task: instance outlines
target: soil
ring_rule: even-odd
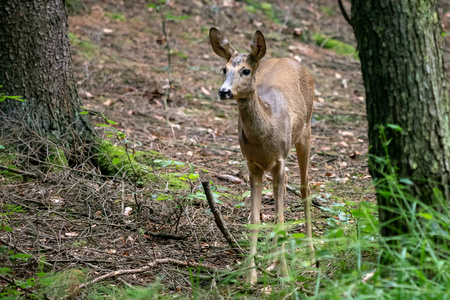
[[[309,176],[314,201],[325,207],[344,202],[375,201],[367,164],[368,143],[364,93],[359,60],[315,44],[312,36],[316,32],[356,47],[351,25],[347,24],[335,0],[271,1],[271,10],[249,8],[251,1],[219,0],[173,0],[162,6],[162,13],[144,1],[85,1],[72,10],[69,20],[72,43],[74,69],[84,107],[88,110],[94,123],[103,123],[96,115],[102,114],[116,122],[115,128],[125,133],[130,147],[140,151],[157,150],[171,160],[185,163],[177,172],[184,174],[198,173],[200,177],[188,182],[191,188],[187,191],[170,190],[159,183],[143,186],[120,178],[104,179],[66,171],[49,181],[38,180],[5,187],[2,194],[27,210],[18,217],[11,217],[12,235],[2,237],[1,242],[35,258],[44,255],[47,263],[55,270],[82,269],[92,278],[117,270],[138,268],[155,259],[171,258],[190,263],[201,263],[212,269],[229,269],[243,261],[229,247],[215,223],[206,201],[201,199],[200,179],[211,179],[221,202],[220,206],[225,222],[238,240],[245,240],[249,211],[247,171],[237,138],[237,105],[232,101],[219,101],[217,95],[222,79],[220,70],[224,62],[214,54],[209,43],[209,27],[218,27],[239,51],[248,51],[251,37],[257,28],[264,33],[267,43],[267,57],[293,57],[309,70],[315,81],[315,96]],[[134,285],[145,285],[161,277],[169,289],[176,291],[190,288],[189,270],[182,266],[163,264],[152,267],[150,272],[121,276],[122,280]],[[285,203],[285,217],[287,222],[304,219],[300,197],[288,191]],[[312,211],[315,236],[322,237],[327,230],[328,213],[314,206]],[[288,184],[299,190],[299,171],[294,150],[287,159]],[[271,222],[274,214],[273,196],[270,191],[263,196],[262,221]],[[36,269],[36,259],[16,272],[25,276]],[[447,8],[441,12],[445,29],[450,30],[450,15]],[[289,228],[290,233],[305,231],[302,222]],[[447,34],[445,50],[448,71],[450,40]],[[171,168],[154,168],[156,175],[175,171]],[[123,213],[123,206],[133,208],[129,216]],[[164,99],[169,89],[168,108],[164,109]],[[271,182],[267,178],[264,189],[271,189]],[[170,66],[168,61],[167,42],[170,46]],[[98,126],[99,132],[107,139],[104,129]],[[167,17],[164,35],[162,18]],[[168,200],[160,200],[160,195],[167,195]]]

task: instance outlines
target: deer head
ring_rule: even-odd
[[[247,99],[256,89],[256,75],[260,61],[264,56],[266,52],[266,46],[265,39],[260,30],[256,31],[250,45],[251,52],[242,54],[237,52],[225,36],[215,28],[210,28],[210,40],[213,50],[219,56],[226,59],[227,63],[222,69],[224,81],[219,91],[219,95],[220,99]]]

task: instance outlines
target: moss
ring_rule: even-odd
[[[138,164],[133,157],[127,155],[127,153],[124,147],[116,146],[107,141],[103,141],[99,146],[98,151],[98,160],[99,166],[103,174],[114,175],[118,173],[122,174],[127,171],[131,169],[131,165]]]
[[[316,33],[312,35],[312,38],[316,44],[324,48],[334,50],[336,53],[347,56],[351,56],[356,59],[358,59],[358,54],[355,48],[352,46],[343,42],[327,37],[327,36],[320,33]]]
[[[80,0],[67,0],[66,2],[66,6],[68,14],[71,15],[75,15],[80,14],[86,11],[86,10],[83,4]]]
[[[75,34],[69,32],[69,37],[71,46],[75,49],[81,52],[81,54],[83,58],[89,60],[93,59],[96,53],[99,49],[99,46],[95,45],[88,41],[82,40]]]
[[[120,177],[124,174],[130,177],[137,175],[136,181],[150,181],[161,185],[163,188],[167,186],[171,189],[185,189],[189,187],[188,184],[181,180],[178,173],[168,173],[157,175],[153,173],[154,160],[171,160],[157,151],[136,151],[134,155],[127,155],[124,147],[114,145],[107,141],[103,141],[98,148],[98,164],[103,174],[110,175],[114,175],[119,174]]]
[[[49,168],[50,172],[52,172],[59,171],[63,169],[62,167],[66,167],[68,166],[68,162],[63,150],[61,149],[55,149],[55,152],[47,157],[46,162],[50,163]]]
[[[105,16],[114,21],[124,21],[126,20],[126,16],[120,13],[114,12],[108,12],[104,14],[106,15]]]
[[[255,0],[244,0],[245,4],[246,2],[245,8],[248,12],[252,13],[256,13],[261,12],[265,15],[276,24],[278,25],[282,24],[282,19],[284,15],[284,12],[280,10],[275,8],[273,5],[268,2],[262,2]]]
[[[172,190],[179,190],[188,189],[189,187],[188,183],[180,179],[180,174],[178,173],[167,173],[158,175],[158,176],[152,173],[151,173],[146,176],[146,177],[149,181],[160,184],[161,187],[163,188],[167,187]]]
[[[2,148],[0,150],[0,164],[7,167],[11,169],[18,169],[16,165],[14,163],[17,158],[17,156],[16,155],[12,155],[8,153],[6,149]],[[22,181],[23,177],[21,175],[5,170],[1,170],[0,168],[0,181],[5,180],[8,182]]]

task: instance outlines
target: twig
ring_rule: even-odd
[[[34,173],[31,173],[29,172],[16,169],[13,169],[6,166],[0,164],[0,169],[8,171],[14,173],[24,176],[35,178],[40,178],[40,176]]]
[[[188,238],[184,235],[181,235],[168,233],[158,232],[147,231],[147,233],[153,237],[159,238],[162,239],[169,239],[178,240],[182,240]]]
[[[286,189],[291,192],[300,197],[302,197],[302,195],[300,191],[291,186],[287,184],[286,185]],[[324,206],[317,201],[318,200],[313,199],[312,198],[312,203],[315,207],[320,209],[320,208]],[[271,181],[274,179],[269,175],[266,175],[267,179]]]
[[[345,19],[348,23],[350,25],[353,27],[352,21],[350,17],[348,15],[346,11],[344,6],[343,5],[342,0],[338,0],[339,7],[341,11],[341,12]]]
[[[245,253],[238,244],[235,239],[231,234],[223,220],[220,210],[217,209],[211,189],[209,180],[203,180],[202,183],[208,203],[212,212],[214,216],[215,222],[218,227],[231,247],[234,252],[239,253]]]
[[[286,185],[286,189],[291,192],[298,196],[302,197],[301,192],[293,187],[287,184]],[[320,204],[317,200],[313,199],[312,198],[312,203],[315,207],[320,209],[320,208],[324,206]]]
[[[98,282],[109,278],[121,275],[130,274],[136,274],[145,272],[151,268],[159,264],[171,264],[188,267],[205,268],[210,270],[217,271],[215,267],[210,266],[206,266],[198,263],[186,262],[170,258],[166,258],[162,259],[157,259],[151,262],[147,265],[141,268],[135,269],[131,269],[119,270],[108,273],[98,277],[88,282],[79,285],[74,289],[72,293],[64,299],[69,299],[79,293],[81,289]]]
[[[192,222],[190,216],[189,218],[188,208],[187,204],[184,208],[184,211],[187,219],[190,225],[192,232],[194,236],[197,248],[197,251],[201,252],[200,251],[200,246],[198,240],[197,233],[195,227]]]

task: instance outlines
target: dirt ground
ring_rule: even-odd
[[[315,43],[312,37],[315,32],[356,47],[352,30],[341,15],[336,0],[271,1],[271,8],[249,8],[254,1],[215,0],[173,0],[163,7],[163,12],[168,18],[164,34],[160,12],[145,1],[86,1],[72,8],[69,30],[71,35],[74,69],[84,107],[91,112],[101,113],[118,123],[115,129],[123,131],[137,150],[157,150],[172,160],[186,163],[179,173],[199,173],[201,179],[211,178],[222,203],[220,207],[226,222],[234,234],[242,238],[244,225],[248,223],[249,207],[247,173],[237,136],[237,104],[231,101],[219,101],[216,96],[221,83],[220,69],[224,62],[214,54],[209,43],[208,32],[210,27],[218,27],[239,51],[248,51],[251,37],[257,28],[266,36],[268,51],[266,57],[292,57],[300,61],[311,73],[315,82],[315,97],[311,144],[310,183],[314,200],[324,206],[346,201],[375,201],[367,166],[368,143],[364,93],[359,61],[352,56],[340,54]],[[114,270],[135,269],[154,259],[171,258],[190,263],[201,263],[212,269],[227,269],[242,260],[232,253],[216,225],[205,201],[192,196],[202,192],[198,181],[193,180],[190,191],[172,191],[158,184],[137,187],[117,178],[106,180],[68,171],[50,183],[35,181],[4,187],[2,194],[27,210],[17,218],[12,217],[14,232],[2,237],[2,242],[34,257],[46,256],[46,264],[57,270],[86,269],[90,279]],[[150,272],[121,276],[122,281],[135,285],[145,285],[159,277],[174,291],[190,288],[189,273],[185,267],[167,264],[153,266]],[[301,198],[291,192],[287,192],[285,217],[287,221],[302,220]],[[315,207],[312,212],[315,236],[320,238],[327,229],[328,213]],[[299,189],[299,172],[294,150],[287,160],[289,186]],[[262,214],[263,221],[272,221],[274,212],[271,191],[264,195]],[[37,259],[21,269],[24,276],[36,269]],[[163,106],[164,94],[169,87],[168,70],[171,80],[167,111]],[[129,216],[122,214],[121,201],[134,209]],[[446,30],[450,31],[448,7],[443,19]],[[291,232],[301,232],[305,229],[301,223],[291,227]],[[447,66],[450,46],[447,34],[445,50]],[[172,53],[169,67],[166,45],[168,40]],[[159,195],[169,195],[170,200],[156,201]],[[162,168],[154,171],[161,175],[171,170]],[[142,205],[142,211],[137,215],[136,200]],[[271,180],[265,180],[266,190],[271,188]],[[161,237],[157,233],[168,233],[174,235]],[[94,124],[99,121],[91,114]],[[106,136],[102,128],[98,127],[100,133]]]

